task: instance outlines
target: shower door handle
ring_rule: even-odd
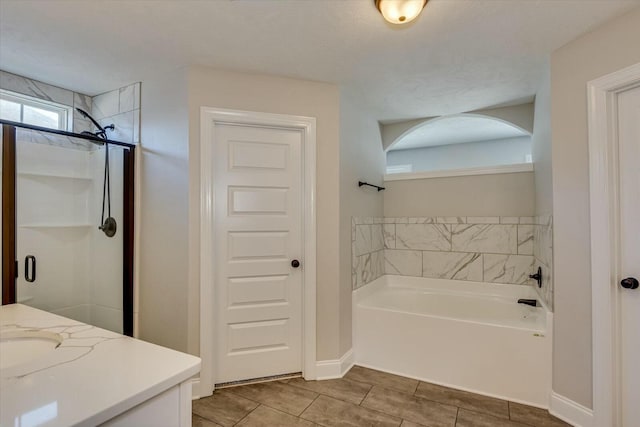
[[[36,278],[36,259],[34,255],[29,255],[25,257],[25,265],[24,272],[25,280],[30,283],[35,282]]]

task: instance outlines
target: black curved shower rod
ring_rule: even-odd
[[[114,131],[115,127],[113,124],[103,127],[88,113],[80,108],[76,107],[76,111],[77,111],[85,118],[89,119],[98,130],[99,131],[93,132],[87,131],[83,131],[82,134],[92,135],[106,140],[108,139],[106,135],[106,130]]]

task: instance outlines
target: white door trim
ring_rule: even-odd
[[[640,84],[640,63],[631,66],[589,82],[587,86],[588,108],[591,241],[592,324],[593,378],[593,401],[594,425],[602,427],[614,426],[617,411],[614,411],[615,393],[617,389],[615,371],[616,367],[615,318],[615,288],[611,285],[617,281],[616,250],[617,186],[614,180],[618,173],[617,157],[616,94],[630,87]]]
[[[303,233],[304,266],[303,271],[303,335],[302,342],[303,362],[302,371],[305,379],[316,379],[316,203],[316,119],[311,117],[242,111],[208,107],[201,107],[200,170],[200,300],[200,355],[202,362],[200,377],[200,396],[204,397],[211,394],[215,384],[214,359],[214,284],[215,279],[214,220],[214,169],[211,160],[214,151],[211,145],[216,123],[248,124],[301,129],[304,138],[303,147],[304,154],[303,191],[304,214]]]

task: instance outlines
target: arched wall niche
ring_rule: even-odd
[[[519,130],[528,135],[532,135],[533,131],[534,107],[534,103],[527,103],[514,106],[496,108],[480,110],[464,113],[441,116],[416,119],[405,121],[380,125],[383,147],[386,152],[408,135],[424,127],[441,120],[448,120],[458,117],[473,117],[496,121],[507,125]]]

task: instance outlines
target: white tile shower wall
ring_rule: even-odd
[[[73,132],[78,133],[91,130],[91,123],[80,115],[74,108],[80,108],[90,113],[92,112],[91,97],[55,86],[0,70],[0,88],[9,91],[60,104],[71,107],[73,107]]]
[[[132,143],[139,143],[140,128],[140,97],[141,83],[136,83],[115,90],[98,95],[92,98],[92,115],[102,126],[113,124],[116,130],[108,133],[110,139]]]
[[[554,287],[553,278],[553,219],[552,215],[541,215],[534,218],[533,233],[533,254],[535,259],[536,265],[542,267],[542,296],[549,307],[553,310],[553,292]]]
[[[109,238],[95,226],[89,230],[90,239],[89,256],[91,268],[90,287],[90,324],[121,333],[123,329],[123,289],[122,285],[123,269],[122,259],[123,233],[119,229],[113,237]],[[123,158],[122,149],[118,147],[112,147],[109,151],[110,183],[111,187],[111,205],[110,214],[116,221],[118,225],[122,225],[123,211],[123,203],[122,190],[124,186],[123,179]],[[93,177],[88,203],[90,218],[96,220],[101,219],[102,203],[102,174],[105,158],[105,150],[103,146],[91,153],[90,164],[90,170]]]
[[[83,140],[76,145],[70,144],[67,137],[57,135],[54,139],[45,138],[51,134],[20,129],[16,134],[17,180],[18,196],[16,200],[18,234],[17,245],[18,259],[22,260],[27,255],[36,256],[38,263],[38,274],[35,283],[28,283],[20,276],[17,281],[18,302],[85,322],[90,322],[89,310],[90,298],[87,284],[91,277],[89,252],[90,238],[90,217],[86,200],[90,192],[91,181],[86,179],[89,175],[90,144],[85,146]]]
[[[70,106],[73,105],[73,91],[61,88],[38,81],[4,71],[0,71],[0,76],[1,88],[6,90],[44,100]]]

